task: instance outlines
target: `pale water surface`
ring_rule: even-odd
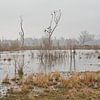
[[[15,62],[17,63],[17,67],[21,66],[24,63],[24,74],[38,73],[43,72],[51,72],[55,71],[66,72],[70,71],[70,54],[68,50],[59,50],[57,51],[61,53],[66,52],[66,57],[60,59],[56,61],[54,61],[48,62],[44,60],[41,62],[42,61],[38,58],[40,51],[36,50],[28,50],[26,51],[22,51],[6,52],[0,52],[0,80],[2,80],[7,74],[11,77],[13,77],[15,72]],[[93,50],[76,50],[76,52],[75,59],[76,57],[75,66],[75,71],[79,71],[77,72],[84,71],[95,71],[100,70],[100,58],[99,60],[100,55],[100,51],[98,50],[99,51]],[[73,66],[72,69],[73,70],[74,70]],[[53,50],[52,52],[54,52]],[[24,58],[24,62],[23,61]]]

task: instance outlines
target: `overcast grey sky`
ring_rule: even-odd
[[[20,30],[19,21],[19,16],[22,15],[23,17],[24,23],[25,37],[31,37],[35,38],[43,36],[44,32],[44,28],[48,26],[50,18],[51,18],[50,13],[50,12],[54,10],[61,9],[62,11],[62,15],[61,20],[54,34],[54,36],[58,37],[64,37],[68,38],[72,37],[78,37],[80,32],[81,31],[86,30],[90,32],[92,34],[99,34],[100,32],[100,0],[0,0],[0,35],[1,39],[3,37],[9,39],[14,39],[18,38],[18,34]]]

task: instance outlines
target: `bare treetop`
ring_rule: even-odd
[[[55,30],[56,29],[61,18],[61,10],[54,10],[51,14],[51,18],[49,27],[45,29],[44,33],[45,31],[48,35],[48,37],[49,47],[51,44],[51,38]]]
[[[51,18],[49,27],[46,29],[45,28],[45,32],[49,33],[49,34],[51,37],[58,24],[61,18],[61,10],[54,10],[52,14],[51,12]]]

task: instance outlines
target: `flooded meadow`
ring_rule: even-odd
[[[45,93],[49,96],[45,98],[47,98],[52,97],[51,91],[54,92],[58,91],[61,92],[61,91],[65,93],[64,87],[66,89],[67,89],[71,86],[72,90],[73,89],[75,85],[75,89],[78,89],[79,87],[76,88],[77,85],[79,85],[83,88],[82,83],[83,85],[82,81],[84,80],[84,86],[88,86],[85,84],[89,82],[89,85],[93,81],[97,82],[97,80],[99,80],[100,60],[100,51],[98,50],[52,50],[24,50],[20,51],[12,51],[14,52],[8,51],[4,52],[0,52],[0,99],[5,98],[4,100],[6,100],[6,96],[7,96],[7,99],[13,100],[14,97],[13,97],[15,94],[17,100],[17,98],[20,98],[22,100],[21,98],[25,97],[26,99],[28,96],[28,100],[35,100],[34,98],[40,97],[41,99],[41,90],[43,95],[45,96]],[[34,93],[31,96],[32,99],[29,99],[30,95],[30,93]],[[77,74],[73,75],[75,74],[71,72],[75,72]],[[97,74],[96,76],[94,72],[98,73]],[[63,90],[61,90],[61,87],[63,87]],[[96,82],[95,85],[93,82],[93,86],[95,86]],[[45,92],[45,91],[49,91],[50,92]],[[64,97],[67,98],[67,95]],[[59,95],[57,93],[57,95],[55,97]],[[83,72],[84,74],[84,75],[82,74]],[[61,94],[60,94],[61,96],[63,95]]]
[[[74,71],[78,72],[87,71],[96,71],[100,70],[100,51],[94,50],[76,50],[75,57],[75,63],[73,59],[72,60],[72,64],[70,62],[70,51],[68,50],[53,50],[49,53],[53,55],[50,57],[43,55],[45,51],[45,50],[40,51],[36,50],[28,50],[24,51],[20,51],[8,52],[10,51],[4,52],[0,52],[0,80],[2,80],[7,74],[9,77],[13,77],[17,71],[18,68],[23,67],[23,71],[24,75],[32,74],[37,73],[47,73],[56,71],[63,72],[67,72]],[[69,65],[71,64],[71,66]]]

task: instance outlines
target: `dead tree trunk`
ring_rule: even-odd
[[[21,31],[19,33],[21,40],[21,49],[24,50],[24,37],[25,35],[23,27],[23,20],[21,16],[20,17],[20,29]],[[24,64],[24,53],[22,56],[22,63],[19,69],[18,68],[18,73],[21,78],[22,78],[23,74],[24,74],[23,70]],[[24,51],[23,50],[23,52],[24,52]]]
[[[21,16],[20,17],[20,29],[21,31],[19,33],[21,40],[21,49],[25,48],[24,47],[24,33],[23,24],[23,20]]]

